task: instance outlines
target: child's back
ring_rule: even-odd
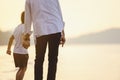
[[[27,52],[28,54],[27,49],[25,49],[22,45],[22,36],[24,33],[24,24],[21,24],[17,26],[14,31],[13,35],[15,39],[15,42],[14,53],[23,54],[27,54]]]

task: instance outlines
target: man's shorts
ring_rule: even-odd
[[[16,67],[27,67],[28,60],[29,56],[28,54],[23,54],[13,53],[14,60],[15,66]]]

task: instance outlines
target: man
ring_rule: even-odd
[[[47,80],[55,80],[56,72],[57,69],[58,53],[59,44],[63,44],[61,45],[63,46],[65,42],[64,25],[64,24],[60,7],[58,0],[26,0],[25,11],[26,15],[25,16],[25,33],[28,35],[31,29],[31,25],[33,22],[33,28],[34,34],[36,41],[35,48],[36,46],[36,51],[35,64],[34,69],[35,67],[34,74],[35,80],[42,80],[43,78],[43,66],[44,58],[46,50],[47,43],[48,45],[48,61],[49,59],[48,69]],[[28,37],[27,35],[26,37]]]

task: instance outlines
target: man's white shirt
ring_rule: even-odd
[[[33,24],[34,35],[37,37],[44,35],[47,35],[57,33],[62,31],[64,27],[64,24],[61,11],[60,6],[58,0],[26,0],[25,9],[25,33],[29,33],[31,30],[31,24]]]

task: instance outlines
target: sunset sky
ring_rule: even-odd
[[[63,15],[63,18],[66,24],[65,27],[66,36],[69,37],[76,37],[84,34],[88,34],[92,32],[97,32],[99,31],[108,29],[113,28],[120,28],[120,0],[59,0],[60,2]],[[5,31],[13,31],[16,26],[20,23],[20,15],[21,13],[24,9],[25,0],[0,0],[0,30]]]

